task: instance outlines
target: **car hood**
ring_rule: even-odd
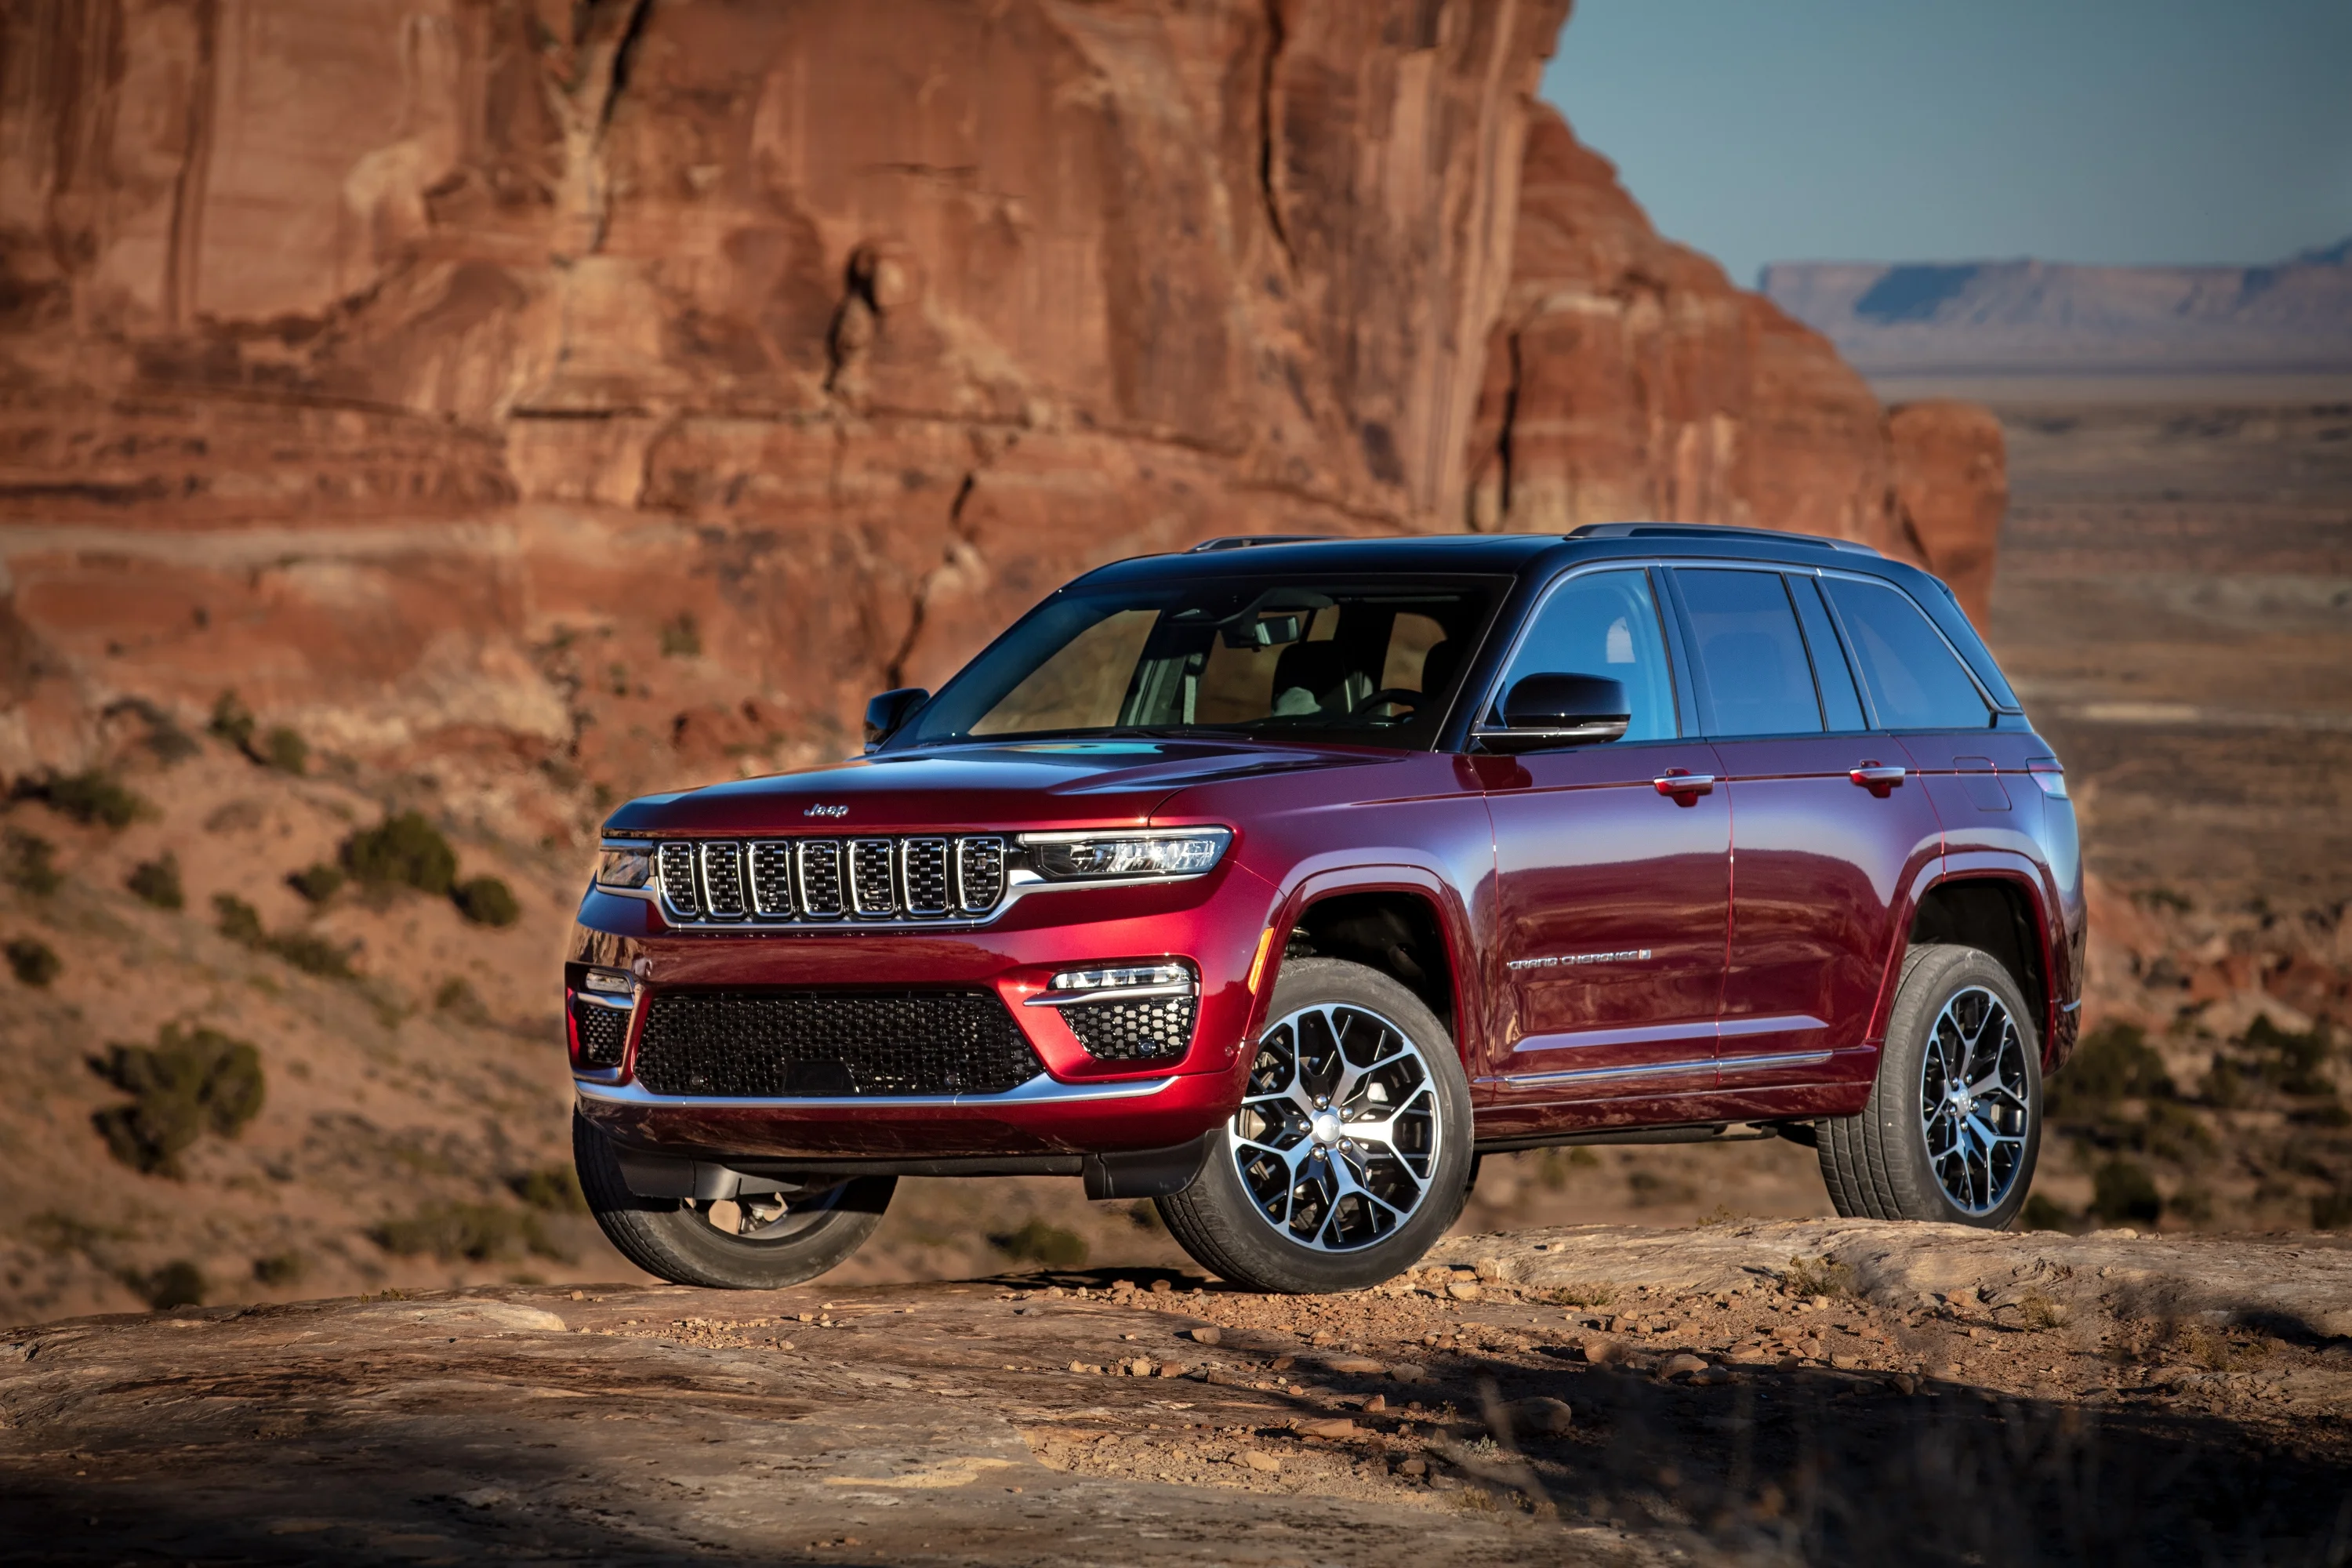
[[[1367,765],[1394,759],[1394,752],[1369,749],[1271,745],[1253,742],[1118,740],[1038,742],[963,746],[881,755],[630,801],[606,820],[605,832],[751,836],[781,834],[1035,829],[1139,825],[1173,792],[1195,785],[1268,773]]]

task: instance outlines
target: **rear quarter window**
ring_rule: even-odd
[[[1881,727],[1900,730],[1981,729],[1990,724],[1992,712],[1969,674],[1926,614],[1904,592],[1885,584],[1848,578],[1828,578],[1822,584],[1838,612]]]

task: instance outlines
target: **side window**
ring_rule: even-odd
[[[1823,584],[1851,638],[1856,659],[1882,726],[1897,730],[1982,729],[1990,722],[1990,710],[1963,667],[1924,613],[1902,592],[1885,584],[1844,578],[1829,578]]]
[[[1811,576],[1790,576],[1787,582],[1796,605],[1809,647],[1829,730],[1832,732],[1857,732],[1869,728],[1860,700],[1855,680],[1832,621],[1821,597],[1818,582]]]
[[[1671,670],[1666,661],[1661,622],[1645,570],[1633,569],[1589,574],[1570,579],[1546,598],[1512,660],[1500,689],[1504,693],[1526,675],[1550,672],[1604,676],[1623,682],[1631,703],[1632,718],[1622,742],[1672,739],[1677,733]]]
[[[1692,637],[1701,675],[1708,733],[1724,737],[1822,732],[1824,724],[1809,659],[1788,592],[1780,574],[1766,571],[1678,569],[1675,577],[1690,617]]]

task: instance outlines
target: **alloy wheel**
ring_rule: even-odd
[[[1255,1209],[1286,1242],[1318,1252],[1349,1252],[1374,1244],[1405,1224],[1425,1201],[1439,1156],[1442,1131],[1437,1093],[1429,1065],[1413,1041],[1392,1021],[1365,1007],[1346,1004],[1318,1004],[1280,1018],[1261,1038],[1242,1106],[1230,1125],[1228,1149]]]
[[[2005,1004],[1984,986],[1969,986],[1948,998],[1935,1021],[1922,1058],[1919,1112],[1928,1162],[1948,1202],[1971,1215],[1988,1215],[2007,1200],[2022,1167],[2032,1110],[2024,1044]]]

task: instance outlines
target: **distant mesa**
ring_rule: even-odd
[[[2090,267],[2027,259],[1953,263],[1779,262],[1763,268],[1759,286],[1778,306],[1829,337],[1846,357],[1866,373],[2006,372],[2267,372],[2352,370],[2352,238],[2275,263],[2248,267]]]

